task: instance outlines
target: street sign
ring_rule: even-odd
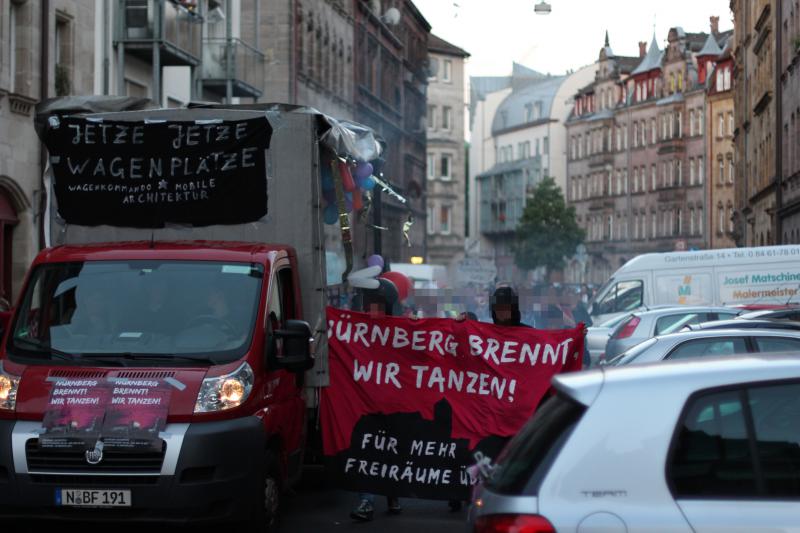
[[[494,283],[497,274],[497,270],[494,261],[490,259],[472,258],[465,258],[457,263],[456,272],[456,282],[460,285],[476,284],[483,285]]]

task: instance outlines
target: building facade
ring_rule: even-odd
[[[761,246],[777,243],[776,235],[780,235],[779,229],[776,163],[781,142],[776,142],[776,120],[779,95],[775,74],[776,68],[776,0],[732,0],[730,5],[734,16],[735,31],[733,50],[734,61],[735,131],[736,160],[742,163],[736,166],[735,200],[737,213],[736,231],[739,243],[744,246]]]
[[[34,131],[33,122],[35,105],[47,97],[69,94],[90,94],[93,90],[95,3],[91,0],[54,0],[47,2],[0,0],[0,240],[0,297],[13,303],[27,268],[43,243],[43,225],[44,199],[42,177],[45,153]]]
[[[387,148],[384,178],[405,201],[386,194],[377,195],[373,207],[376,223],[387,230],[376,229],[371,236],[376,251],[394,262],[409,262],[411,257],[424,257],[426,242],[426,209],[424,192],[426,165],[426,95],[428,72],[428,37],[431,27],[410,0],[370,1],[357,0],[355,7],[355,56],[360,58],[356,65],[354,98],[355,120],[371,127],[385,139]]]
[[[781,40],[778,58],[780,62],[778,73],[780,80],[779,86],[781,95],[781,152],[782,156],[781,167],[781,204],[779,214],[781,222],[782,243],[800,244],[800,6],[796,0],[780,0]]]
[[[595,81],[575,94],[575,106],[566,126],[569,142],[567,199],[575,207],[578,224],[586,230],[587,260],[581,263],[574,259],[567,268],[567,280],[574,282],[601,283],[629,259],[642,253],[704,248],[709,247],[705,191],[707,167],[705,116],[706,72],[731,34],[718,32],[717,18],[712,17],[710,34],[686,32],[680,27],[669,29],[666,48],[661,51],[654,36],[649,46],[640,42],[640,57],[617,57],[606,41],[595,67]],[[710,53],[710,38],[716,50]]]
[[[465,131],[465,60],[470,56],[467,52],[434,35],[430,35],[428,46],[430,68],[427,96],[427,151],[426,174],[427,232],[427,259],[429,263],[448,266],[452,274],[456,262],[463,258],[465,235],[466,151],[464,135]]]
[[[513,247],[517,228],[527,201],[538,183],[545,177],[552,177],[563,190],[566,183],[566,137],[564,123],[571,109],[569,103],[571,96],[593,76],[593,68],[587,67],[563,76],[535,76],[519,68],[520,77],[512,74],[508,88],[486,94],[477,107],[473,127],[471,158],[478,162],[476,166],[471,165],[470,173],[475,176],[471,202],[476,208],[469,214],[480,237],[475,246],[480,252],[480,256],[493,258],[499,280],[517,283],[528,283],[536,273],[519,270],[515,265]],[[467,249],[469,255],[475,255],[470,246],[476,241],[472,236]],[[489,122],[489,116],[483,110],[496,105]]]
[[[734,206],[735,196],[734,192],[735,176],[734,144],[733,140],[735,125],[733,89],[732,82],[733,62],[729,46],[725,51],[708,58],[715,65],[710,69],[707,87],[706,116],[706,130],[708,153],[706,174],[709,178],[706,190],[708,240],[709,248],[731,248],[736,246]]]

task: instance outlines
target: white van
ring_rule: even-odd
[[[644,254],[633,258],[620,268],[599,290],[590,307],[590,312],[596,324],[619,314],[657,305],[718,305],[733,306],[749,304],[777,305],[800,302],[800,245],[724,249],[700,251]]]

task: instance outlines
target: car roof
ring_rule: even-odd
[[[727,329],[712,329],[685,331],[680,331],[655,337],[661,339],[667,339],[681,342],[684,338],[691,339],[710,337],[739,336],[743,335],[750,336],[756,335],[765,336],[787,336],[800,338],[800,331],[793,330],[758,328],[739,328],[733,326]]]
[[[686,327],[694,331],[698,331],[712,329],[745,329],[749,330],[757,328],[768,329],[772,329],[800,330],[800,322],[789,321],[785,320],[759,319],[751,319],[745,320],[737,318],[733,319],[714,321],[710,321],[697,324],[687,324]]]
[[[684,389],[688,387],[696,390],[743,383],[800,378],[800,357],[783,354],[749,354],[745,355],[676,360],[615,367],[604,367],[589,371],[560,374],[553,378],[553,387],[584,405],[589,405],[605,387],[628,386],[632,384],[641,385],[642,390],[661,390],[665,387],[676,386]]]
[[[722,306],[688,306],[677,305],[673,306],[666,306],[655,308],[651,308],[647,310],[637,311],[630,313],[642,318],[667,314],[674,312],[682,312],[686,313],[699,312],[726,312],[736,314],[738,310]]]

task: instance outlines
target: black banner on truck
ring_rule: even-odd
[[[129,122],[76,117],[51,117],[45,139],[50,158],[59,215],[68,223],[88,226],[103,225],[149,228],[159,228],[169,223],[199,226],[255,222],[267,214],[267,176],[266,153],[269,147],[272,129],[266,116],[245,120]]]

